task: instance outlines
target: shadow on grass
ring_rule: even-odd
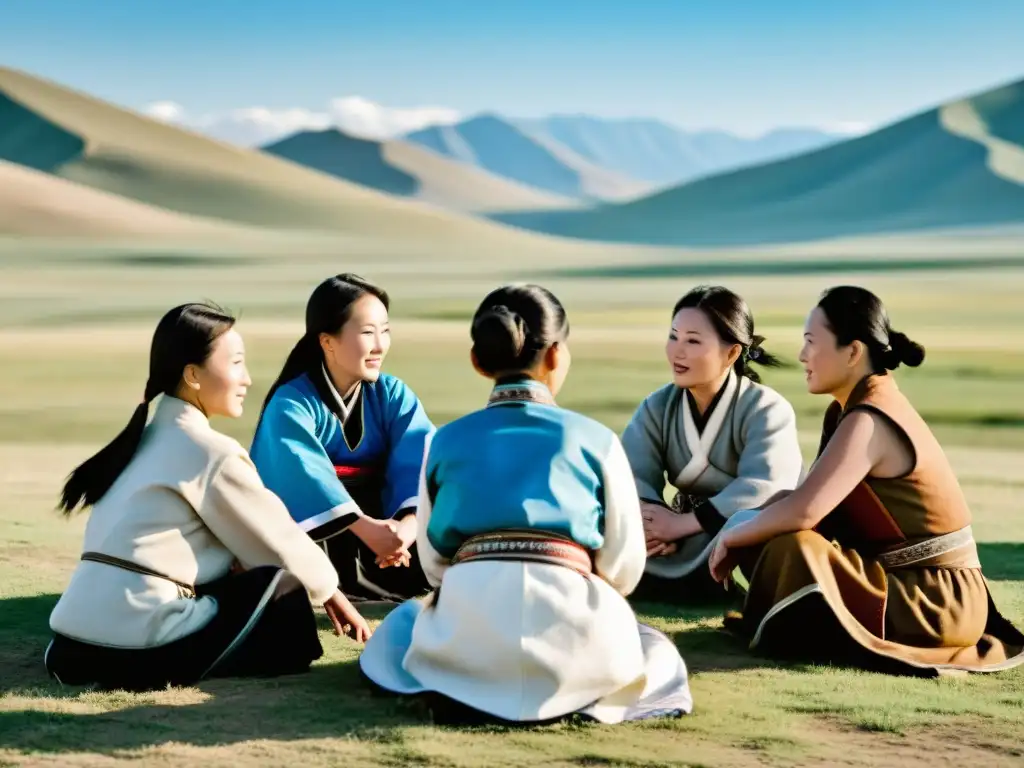
[[[320,664],[304,674],[267,679],[216,679],[195,687],[209,698],[199,703],[144,703],[153,694],[95,693],[87,688],[61,686],[44,672],[43,654],[50,637],[48,617],[59,596],[50,594],[0,600],[0,695],[62,701],[61,708],[83,704],[120,707],[106,712],[54,712],[52,707],[0,712],[0,748],[50,753],[81,752],[107,753],[143,748],[172,741],[201,746],[229,745],[255,739],[294,740],[316,738],[347,738],[370,743],[395,744],[403,739],[396,726],[429,723],[429,714],[420,702],[401,700],[376,693],[361,677],[355,660]],[[374,605],[366,610],[367,617],[380,618],[388,609]],[[191,688],[172,694],[188,700],[196,695]],[[318,615],[321,628],[327,628],[327,617]],[[97,696],[109,697],[108,702],[96,701]],[[38,702],[26,702],[24,706],[38,706]],[[133,698],[144,700],[133,706]]]
[[[354,659],[320,664],[306,674],[263,680],[213,680],[196,687],[205,700],[195,703],[194,688],[170,693],[171,702],[145,700],[153,695],[109,694],[106,700],[84,689],[61,686],[46,676],[41,657],[49,638],[48,618],[58,596],[53,594],[0,600],[0,694],[34,700],[6,703],[23,709],[0,711],[0,748],[54,754],[85,752],[112,754],[174,742],[203,747],[234,745],[253,740],[347,739],[363,744],[378,745],[386,752],[403,749],[403,726],[431,724],[430,711],[422,700],[401,698],[378,692],[363,680]],[[634,607],[641,620],[670,624],[685,622],[685,628],[670,632],[692,675],[769,668],[808,669],[807,660],[769,658],[749,651],[746,641],[721,629],[720,619],[731,602],[689,607],[637,602]],[[986,572],[990,579],[1024,580],[1024,543],[979,544]],[[391,608],[377,605],[363,609],[368,618],[379,619]],[[504,732],[509,728],[499,725],[462,728],[458,730]],[[106,707],[104,712],[53,711],[59,709]],[[320,626],[326,629],[326,618],[319,615]],[[808,626],[820,626],[817,616]]]
[[[739,608],[736,598],[713,601],[708,601],[698,606],[688,606],[636,601],[633,606],[641,621],[656,619],[669,622],[684,621],[691,625],[684,629],[668,633],[680,652],[691,674],[696,674],[775,666],[773,661],[751,654],[746,641],[724,630],[720,621],[727,610]]]

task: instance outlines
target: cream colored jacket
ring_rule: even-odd
[[[93,551],[137,563],[187,584],[204,584],[227,574],[235,558],[244,566],[276,565],[286,568],[303,584],[313,604],[322,605],[337,588],[338,577],[326,554],[296,525],[280,499],[265,487],[244,448],[235,440],[215,431],[201,411],[180,399],[163,396],[134,457],[114,484],[92,509],[85,531],[83,551]],[[200,629],[214,616],[217,609],[214,599],[183,597],[175,583],[101,563],[80,561],[63,596],[51,614],[50,625],[54,631],[82,641],[124,648],[144,648],[167,643]]]

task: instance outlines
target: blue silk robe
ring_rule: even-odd
[[[401,511],[415,511],[418,492],[418,478],[427,439],[435,430],[417,396],[398,378],[383,373],[374,383],[362,382],[360,391],[353,399],[345,423],[324,403],[310,378],[305,374],[281,386],[266,406],[249,452],[266,486],[280,496],[295,521],[308,533],[329,524],[334,532],[354,523],[360,510],[375,517],[392,517]],[[356,476],[371,475],[381,489],[379,509],[361,510],[346,484],[346,469]],[[348,408],[333,386],[330,393],[339,400],[343,414]],[[347,433],[359,435],[351,445]],[[362,430],[348,422],[358,419]]]

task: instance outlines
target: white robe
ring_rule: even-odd
[[[381,687],[408,695],[433,690],[481,711],[511,721],[542,721],[577,711],[607,723],[661,714],[669,710],[686,713],[692,708],[685,664],[671,641],[656,630],[640,625],[625,598],[639,582],[647,559],[639,502],[627,458],[617,437],[611,434],[601,468],[604,482],[604,545],[594,553],[595,573],[587,576],[561,565],[516,561],[471,561],[453,566],[433,548],[427,534],[432,508],[426,485],[426,461],[420,479],[418,552],[429,582],[440,590],[423,599],[407,601],[390,614],[371,639],[359,661],[364,672]]]

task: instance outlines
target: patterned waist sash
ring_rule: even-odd
[[[96,562],[140,574],[158,578],[171,582],[177,586],[180,597],[193,598],[197,595],[194,586],[177,580],[157,571],[130,561],[93,551],[86,551],[80,556],[82,561]]]
[[[465,541],[451,560],[453,566],[461,563],[488,560],[508,560],[547,563],[567,567],[583,574],[593,573],[593,566],[590,554],[584,547],[572,540],[549,532],[537,531],[503,530],[474,536]]]
[[[936,536],[920,542],[885,552],[877,557],[878,562],[887,570],[914,567],[981,568],[971,525],[952,533]]]

